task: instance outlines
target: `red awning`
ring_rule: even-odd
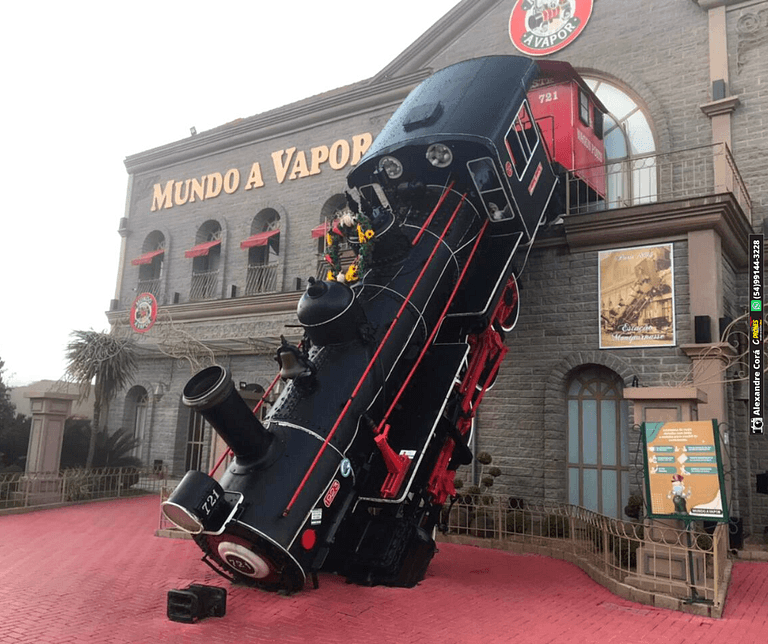
[[[190,249],[185,252],[185,258],[191,258],[203,256],[207,256],[210,250],[221,243],[221,240],[214,240],[199,244]]]
[[[266,246],[270,238],[280,233],[280,230],[272,230],[253,235],[242,241],[240,245],[241,249],[245,249],[253,247]]]
[[[311,235],[313,239],[316,239],[322,237],[329,231],[330,227],[327,221],[320,224],[311,230]]]
[[[164,249],[158,249],[143,254],[139,257],[132,260],[132,265],[139,265],[150,264],[155,257],[164,253]]]

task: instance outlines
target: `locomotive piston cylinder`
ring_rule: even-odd
[[[188,381],[183,390],[183,403],[202,415],[214,428],[239,460],[256,461],[266,454],[274,438],[273,434],[266,429],[255,416],[247,404],[235,389],[229,370],[216,364],[199,372]]]

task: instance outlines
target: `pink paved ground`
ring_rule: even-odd
[[[768,643],[768,563],[735,563],[724,619],[708,619],[637,604],[612,595],[572,564],[537,556],[522,556],[474,547],[442,544],[423,582],[413,589],[357,587],[331,575],[320,575],[320,587],[287,598],[229,584],[200,562],[200,553],[192,542],[153,537],[158,518],[158,499],[146,497],[0,517],[0,643],[130,643],[300,642],[357,644],[371,642],[460,644],[595,642],[702,644],[711,643]],[[166,591],[199,582],[228,588],[227,615],[189,625],[169,621],[166,616]]]

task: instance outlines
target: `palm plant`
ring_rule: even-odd
[[[72,340],[67,344],[66,355],[67,361],[66,378],[79,386],[80,401],[85,400],[93,387],[94,400],[93,422],[85,468],[92,468],[102,410],[131,380],[137,366],[135,346],[130,340],[121,340],[111,334],[91,330],[71,332]]]

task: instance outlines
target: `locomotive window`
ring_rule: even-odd
[[[492,221],[497,221],[514,218],[514,212],[504,191],[497,171],[492,160],[486,157],[469,161],[467,165],[478,192],[485,206],[488,215]]]
[[[603,113],[595,107],[593,109],[594,120],[594,124],[593,128],[596,136],[599,140],[603,140]]]
[[[580,89],[579,92],[579,117],[583,124],[588,126],[590,125],[590,121],[589,100],[588,95],[584,91]]]
[[[506,147],[518,177],[521,178],[524,173],[536,147],[539,141],[538,129],[530,113],[527,102],[524,101],[519,110],[505,138]]]

